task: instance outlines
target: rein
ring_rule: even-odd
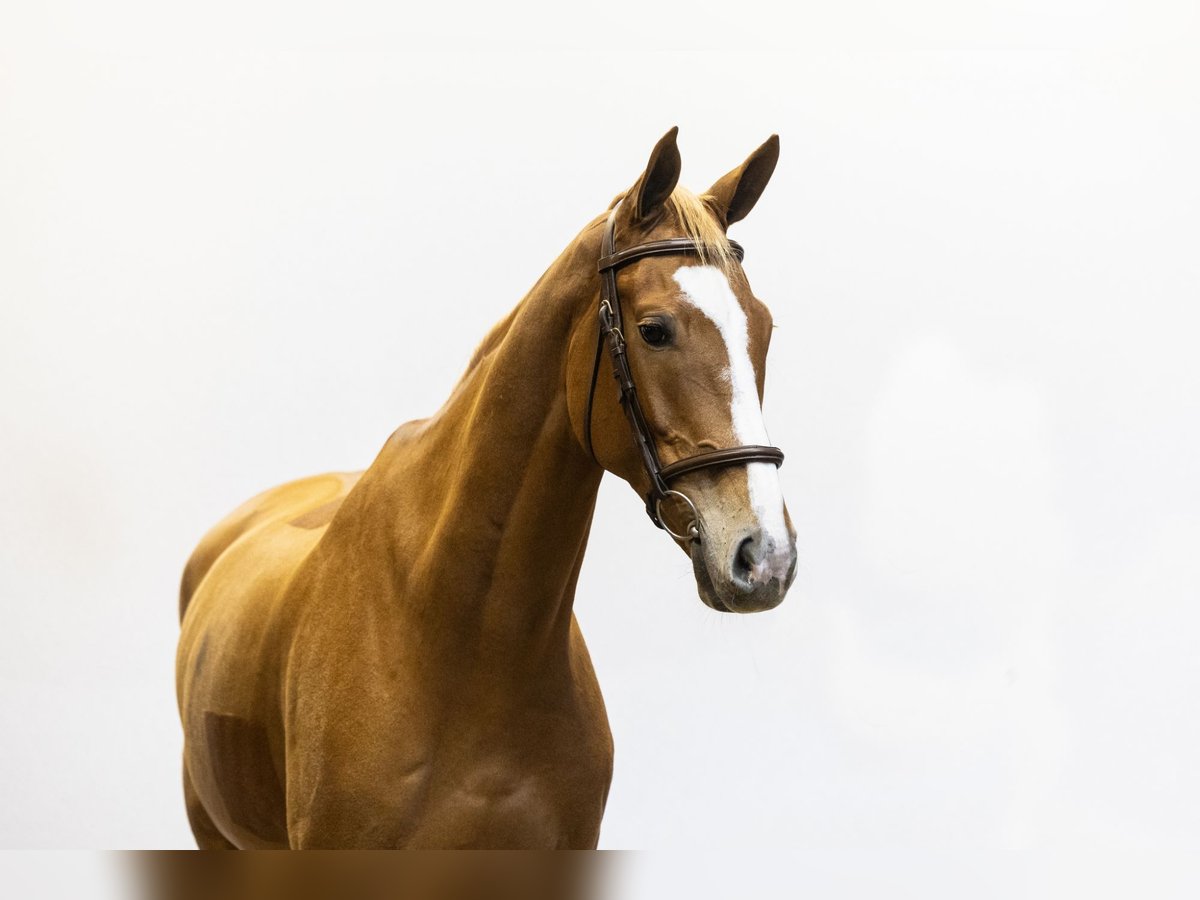
[[[616,274],[619,269],[646,257],[663,255],[700,254],[700,247],[691,238],[674,238],[645,243],[617,251],[615,247],[615,224],[619,203],[609,213],[604,232],[598,268],[601,278],[598,337],[587,407],[585,435],[588,452],[596,459],[592,443],[591,428],[593,406],[603,348],[607,342],[622,405],[650,482],[650,489],[645,498],[646,510],[653,523],[679,541],[700,541],[699,512],[689,496],[669,486],[674,478],[698,470],[757,462],[770,462],[780,467],[785,456],[780,448],[760,445],[744,445],[699,453],[664,466],[659,457],[655,441],[640,404],[627,353]],[[679,498],[691,510],[692,520],[682,534],[675,532],[665,523],[661,513],[661,504],[669,497]],[[730,241],[730,247],[740,263],[744,258],[744,250],[738,242]]]

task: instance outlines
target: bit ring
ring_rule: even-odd
[[[659,522],[665,531],[675,539],[681,541],[699,541],[700,537],[698,525],[699,521],[699,514],[695,505],[688,496],[679,491],[669,489],[661,494],[656,500],[655,512]],[[687,527],[686,534],[680,534],[674,531],[666,522],[661,512],[662,502],[670,496],[679,497],[691,511],[692,519]]]

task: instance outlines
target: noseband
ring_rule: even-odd
[[[616,251],[614,240],[618,203],[610,213],[605,226],[598,268],[601,278],[598,339],[586,414],[585,437],[588,451],[595,460],[591,434],[592,411],[602,351],[607,341],[622,404],[650,482],[650,490],[646,497],[646,511],[656,526],[665,530],[678,540],[700,540],[699,513],[690,498],[670,486],[673,479],[698,470],[757,462],[770,462],[780,466],[785,456],[779,448],[759,445],[743,445],[700,453],[663,466],[652,435],[639,401],[628,358],[616,278],[619,269],[645,257],[664,255],[700,255],[700,247],[690,238],[676,238],[650,242]],[[677,533],[664,523],[660,506],[669,496],[683,501],[691,512],[692,520],[684,534]],[[730,240],[730,247],[740,263],[744,257],[744,250],[740,244]]]

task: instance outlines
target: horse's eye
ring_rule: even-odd
[[[660,324],[652,322],[639,325],[639,330],[642,337],[645,342],[653,346],[658,346],[666,343],[668,338],[667,330]]]

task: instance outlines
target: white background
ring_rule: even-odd
[[[1187,849],[1200,838],[1200,652],[1197,304],[1200,299],[1200,10],[1194,3],[948,2],[803,4],[788,11],[758,3],[425,6],[295,3],[4,3],[0,27],[0,845],[14,847],[189,847],[181,796],[173,672],[178,574],[195,541],[233,506],[265,487],[309,473],[366,466],[394,426],[440,406],[487,328],[509,310],[583,224],[637,176],[658,136],[678,123],[686,185],[703,190],[774,131],[782,135],[782,161],[759,207],[732,231],[748,248],[747,274],[776,317],[765,412],[773,440],[789,453],[781,477],[799,536],[801,572],[784,607],[759,617],[719,616],[697,601],[688,560],[653,530],[626,486],[606,480],[576,604],[609,705],[618,759],[601,845],[652,848],[1094,852]]]

